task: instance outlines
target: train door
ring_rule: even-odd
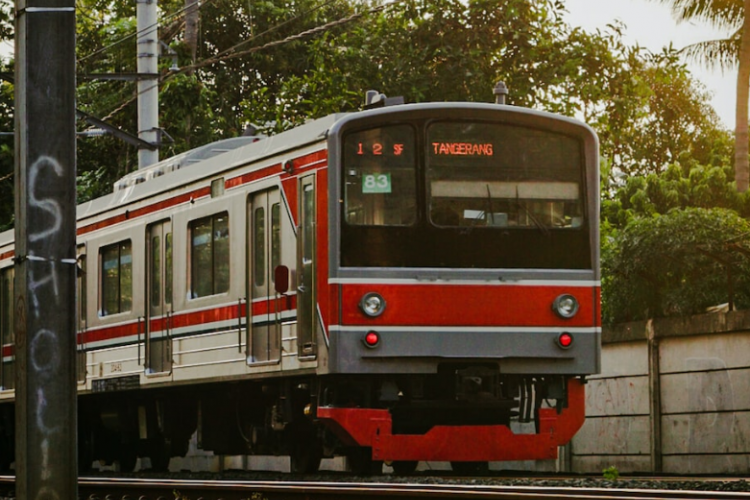
[[[147,312],[145,336],[146,340],[145,351],[146,373],[172,373],[172,340],[171,336],[172,318],[172,221],[164,221],[149,226],[147,247],[148,257],[148,276],[145,295],[147,303],[145,308]]]
[[[307,357],[316,355],[316,313],[315,281],[314,277],[315,267],[315,235],[316,231],[315,208],[315,174],[301,178],[298,241],[297,284],[298,316],[297,332],[299,357]]]
[[[250,328],[248,351],[248,361],[252,363],[279,362],[281,352],[281,332],[279,304],[275,292],[273,280],[274,270],[281,262],[281,204],[280,193],[277,188],[253,195],[248,206],[249,263],[247,267],[249,271],[248,282],[250,300],[248,308],[248,324]]]
[[[87,257],[85,244],[77,248],[76,306],[78,339],[76,360],[77,370],[77,381],[80,383],[86,382],[87,373],[85,344],[84,342],[87,325],[87,289],[86,285],[87,273]]]

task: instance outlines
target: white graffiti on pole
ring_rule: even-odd
[[[56,377],[61,362],[59,341],[56,333],[45,328],[40,328],[30,339],[28,367],[37,375],[40,382],[35,399],[29,398],[36,403],[36,408],[29,410],[36,415],[35,421],[37,430],[43,437],[41,448],[42,456],[41,467],[41,477],[43,481],[51,480],[52,473],[50,466],[50,437],[62,430],[61,426],[53,424],[54,416],[48,414],[48,400],[45,390],[45,382]],[[28,181],[28,201],[30,209],[42,210],[50,214],[52,218],[51,224],[42,230],[28,235],[29,242],[37,242],[57,234],[62,226],[62,213],[59,203],[52,199],[39,199],[34,195],[38,177],[42,169],[49,168],[59,177],[63,177],[64,169],[57,160],[48,156],[41,156],[30,166]],[[71,259],[56,260],[48,257],[34,255],[29,252],[28,289],[32,299],[31,307],[36,318],[40,317],[42,309],[37,293],[40,288],[52,285],[55,299],[59,306],[59,287],[56,269],[57,262],[70,263]],[[58,493],[48,485],[42,485],[38,492],[37,498],[59,499]],[[45,268],[43,272],[37,273],[42,264]]]

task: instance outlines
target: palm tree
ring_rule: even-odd
[[[750,12],[750,0],[655,0],[661,3],[670,5],[677,21],[697,20],[707,22],[719,28],[731,30],[731,35],[726,39],[705,41],[687,46],[682,50],[687,56],[700,61],[710,67],[718,67],[723,69],[738,65],[735,137],[735,148],[734,171],[738,191],[742,192],[747,191],[750,177],[750,159],[749,155],[750,139],[748,132],[748,100],[750,96],[750,16],[745,17],[745,13]]]

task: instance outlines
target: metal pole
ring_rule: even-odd
[[[158,65],[157,0],[137,0],[137,70],[139,77],[137,86],[138,96],[138,137],[142,140],[152,144],[157,144],[159,140],[158,126]],[[138,154],[139,162],[139,168],[145,168],[160,161],[158,149],[153,150],[141,147]]]
[[[16,497],[27,499],[48,498],[77,499],[77,443],[75,290],[76,284],[75,153],[75,0],[16,0],[15,175],[15,259],[16,455]]]
[[[646,327],[648,354],[649,384],[650,416],[650,421],[651,443],[650,449],[651,461],[651,472],[658,473],[663,472],[662,439],[662,421],[661,388],[660,357],[659,340],[656,336],[653,320],[649,320]]]

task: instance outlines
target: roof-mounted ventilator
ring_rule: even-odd
[[[388,98],[383,94],[374,90],[368,90],[366,94],[364,110],[403,104],[405,104],[404,97],[400,96]]]

